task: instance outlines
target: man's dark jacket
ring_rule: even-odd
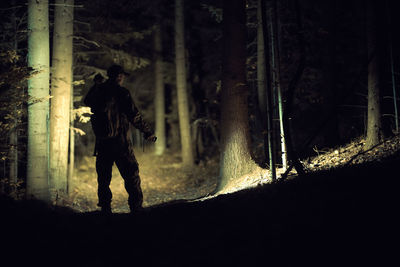
[[[145,139],[153,134],[153,132],[149,126],[143,119],[132,99],[130,92],[125,88],[118,85],[115,81],[107,80],[105,83],[93,86],[85,97],[84,101],[85,105],[89,106],[93,114],[91,117],[92,128],[96,136],[96,143],[104,139],[119,138],[122,142],[126,142],[127,145],[132,145],[129,128],[129,124],[132,123],[135,127],[143,132]]]

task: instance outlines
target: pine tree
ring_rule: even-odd
[[[248,114],[248,89],[246,83],[246,74],[245,70],[246,58],[246,25],[245,0],[225,0],[223,4],[223,47],[222,70],[221,113],[221,145],[220,168],[220,178],[217,189],[221,190],[232,182],[237,178],[251,171],[254,163],[251,158],[250,151],[250,140]]]

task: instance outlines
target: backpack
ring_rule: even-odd
[[[106,92],[113,92],[112,90],[106,88],[106,90],[102,90],[102,93],[98,95],[96,107],[93,111],[94,113],[91,117],[91,122],[93,131],[97,138],[103,139],[112,138],[117,136],[125,132],[125,128],[129,127],[129,123],[127,119],[125,114],[122,113],[118,101],[117,95],[108,93]]]

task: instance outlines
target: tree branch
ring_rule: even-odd
[[[88,43],[92,44],[98,47],[100,47],[102,46],[97,43],[97,42],[89,40],[81,36],[73,36],[73,38],[77,40],[81,40]]]

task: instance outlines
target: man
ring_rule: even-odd
[[[143,121],[142,117],[134,104],[129,91],[122,86],[125,76],[129,75],[118,65],[113,65],[107,70],[108,80],[103,83],[91,88],[84,100],[85,104],[90,107],[93,114],[91,118],[92,127],[96,137],[95,153],[96,157],[96,169],[98,176],[98,205],[103,213],[111,214],[111,207],[112,193],[109,187],[112,175],[112,165],[115,162],[125,183],[125,188],[129,196],[128,203],[132,214],[142,209],[143,195],[141,190],[138,164],[133,152],[133,144],[129,127],[130,123],[143,132],[145,139],[150,141],[155,142],[156,138],[147,123]]]

